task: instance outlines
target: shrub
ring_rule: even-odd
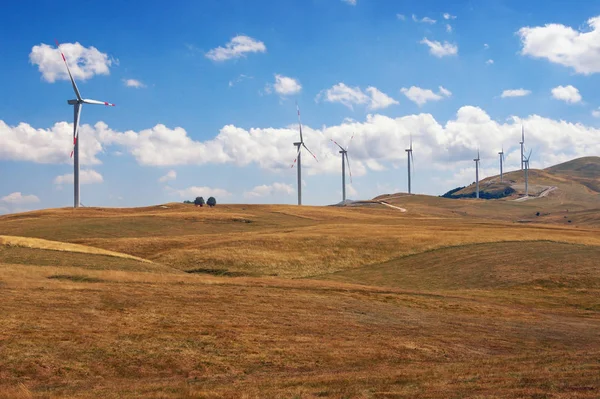
[[[214,197],[210,197],[207,201],[207,205],[211,207],[216,206],[216,199]]]
[[[197,197],[194,202],[195,205],[198,206],[202,207],[205,203],[205,201],[203,197]]]

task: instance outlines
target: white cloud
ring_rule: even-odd
[[[209,197],[213,196],[217,199],[221,197],[227,197],[231,196],[231,193],[224,189],[218,188],[204,187],[192,186],[182,189],[170,189],[171,193],[180,197],[183,198],[193,199],[201,196],[205,198],[205,201]]]
[[[426,44],[429,48],[430,54],[431,54],[439,58],[446,56],[458,55],[458,45],[450,43],[446,41],[442,43],[438,41],[431,41],[425,38],[419,43]]]
[[[110,75],[110,67],[114,61],[106,54],[101,52],[92,46],[87,48],[77,42],[75,43],[64,43],[60,45],[60,49],[64,54],[69,66],[74,79],[82,81],[89,79],[95,75]],[[70,80],[70,79],[59,50],[55,47],[42,43],[33,47],[29,55],[29,59],[32,64],[37,65],[39,70],[42,74],[42,78],[51,84],[57,80]]]
[[[124,84],[126,87],[139,88],[145,88],[146,86],[145,84],[138,80],[134,79],[123,79]]]
[[[207,52],[206,57],[214,61],[224,61],[237,58],[244,57],[249,53],[262,53],[266,52],[266,47],[264,43],[248,36],[239,35],[235,37],[223,47],[218,47]]]
[[[357,0],[341,0],[344,2],[353,6],[355,6],[357,2]]]
[[[456,19],[457,17],[452,15],[448,13],[444,13],[443,16],[444,19],[447,20]]]
[[[20,205],[36,203],[40,202],[40,200],[37,196],[33,195],[24,195],[20,192],[15,192],[0,198],[0,201],[7,204],[16,205]]]
[[[396,14],[397,19],[403,21],[407,20],[406,19],[405,15],[401,14]]]
[[[338,83],[330,88],[322,91],[318,94],[316,98],[318,102],[322,98],[328,102],[338,102],[353,110],[353,105],[367,105],[368,110],[384,109],[399,102],[374,87],[370,86],[366,89],[367,94],[358,87],[352,87],[348,86],[343,83]]]
[[[290,185],[284,183],[280,183],[276,182],[271,185],[262,185],[254,187],[251,191],[247,191],[243,194],[245,198],[254,198],[265,197],[277,194],[290,195],[294,193],[295,189]]]
[[[158,181],[162,183],[166,183],[164,182],[175,180],[177,176],[177,174],[175,170],[170,170],[164,176],[160,177]]]
[[[431,24],[435,24],[437,21],[428,17],[425,17],[421,19],[417,18],[418,17],[414,14],[412,14],[412,18],[414,22]]]
[[[536,58],[544,58],[553,63],[572,68],[578,73],[587,75],[600,72],[600,37],[600,15],[589,19],[587,23],[591,29],[587,31],[580,31],[561,24],[548,24],[536,27],[524,27],[518,30],[522,46],[521,54]]]
[[[80,171],[79,180],[80,178],[80,184],[95,184],[103,182],[103,178],[101,174],[91,169],[84,169]],[[57,185],[69,184],[73,184],[74,180],[74,176],[73,172],[68,174],[57,176],[54,180],[54,184]]]
[[[492,59],[488,59],[486,62],[487,65],[491,65],[494,64],[494,60]]]
[[[346,184],[346,187],[347,197],[356,197],[358,194],[357,190],[356,190],[352,184]]]
[[[446,25],[446,29],[447,33],[451,33],[453,30],[451,25],[447,24]]]
[[[282,96],[292,95],[300,92],[302,88],[301,84],[296,79],[278,74],[275,74],[275,82],[273,86],[275,92]]]
[[[567,103],[576,103],[581,102],[582,98],[580,94],[578,89],[571,85],[566,86],[558,86],[552,89],[551,92],[553,98],[564,101]]]
[[[433,90],[420,88],[420,87],[413,86],[408,89],[402,87],[401,91],[408,99],[421,106],[430,101],[439,101],[445,97],[449,97],[453,94],[448,90],[441,86],[439,88],[439,93],[434,93]]]
[[[464,106],[458,109],[456,116],[440,123],[429,113],[408,114],[392,118],[379,114],[369,114],[362,121],[346,120],[336,125],[313,128],[309,125],[303,125],[304,140],[319,159],[319,163],[308,157],[302,165],[307,175],[328,173],[340,175],[339,154],[328,144],[330,138],[340,142],[346,142],[350,132],[356,132],[350,151],[353,177],[364,176],[373,166],[372,160],[387,168],[396,164],[405,165],[405,149],[412,133],[414,147],[418,149],[419,164],[435,170],[455,170],[472,166],[473,152],[481,148],[482,159],[497,159],[497,151],[503,144],[507,155],[507,169],[518,167],[521,124],[525,125],[529,146],[534,149],[538,167],[549,166],[572,158],[600,154],[600,129],[582,124],[532,115],[525,118],[514,117],[502,123],[495,121],[482,109],[474,106]],[[291,143],[298,139],[298,130],[291,110],[289,127],[256,127],[245,129],[232,125],[226,125],[210,140],[200,141],[195,139],[183,128],[168,128],[162,124],[140,131],[117,132],[100,122],[93,126],[84,125],[87,142],[99,143],[99,152],[91,152],[91,156],[117,149],[129,154],[142,166],[158,166],[226,164],[242,167],[253,165],[264,170],[295,173],[289,169],[296,152]],[[17,154],[11,154],[11,160],[31,159],[29,153],[38,153],[47,144],[41,140],[26,140]],[[170,191],[188,200],[198,195],[209,196],[212,191],[199,189],[183,189]],[[0,144],[5,142],[4,130],[0,129]],[[194,131],[194,136],[207,133]],[[5,151],[4,146],[0,146],[0,151]],[[440,191],[447,187],[440,186]]]
[[[486,43],[484,43],[484,49],[487,49],[485,50],[489,49],[489,45]]]
[[[521,89],[514,89],[504,90],[501,95],[501,98],[514,97],[522,97],[531,94],[531,91],[520,88]]]
[[[253,76],[249,76],[244,74],[240,74],[236,79],[229,81],[228,86],[231,87],[235,86],[236,84],[240,83],[245,80],[249,79],[253,79]]]
[[[73,124],[65,122],[57,123],[49,129],[35,129],[24,122],[16,126],[10,126],[0,119],[0,160],[17,160],[48,164],[71,163],[70,154],[72,147]],[[94,128],[83,124],[80,128],[80,161],[82,165],[99,164],[99,160],[96,156],[102,151],[102,145],[94,135]]]
[[[597,109],[592,111],[591,113],[593,117],[600,118],[600,107]]]

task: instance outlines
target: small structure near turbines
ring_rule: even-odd
[[[480,157],[479,150],[478,148],[477,154],[477,158],[474,159],[476,168],[476,198],[479,199],[479,167]]]
[[[71,153],[71,157],[74,157],[74,208],[80,207],[80,183],[79,174],[80,170],[79,163],[79,144],[78,135],[82,105],[85,104],[92,104],[109,106],[113,106],[115,105],[107,102],[88,99],[83,99],[74,80],[65,57],[60,48],[58,41],[56,41],[57,48],[61,54],[63,60],[66,66],[76,97],[76,99],[68,100],[68,104],[74,106],[74,121],[73,144],[73,149]]]
[[[415,163],[414,162],[413,153],[412,138],[412,134],[410,137],[410,143],[409,148],[405,150],[407,153],[408,169],[407,167],[408,177],[408,193],[412,195],[411,178],[411,164]],[[414,169],[414,165],[412,165],[413,167]]]
[[[346,202],[346,179],[345,181],[346,175],[345,168],[347,163],[350,179],[351,184],[352,182],[352,176],[349,161],[348,154],[348,150],[349,146],[352,141],[354,134],[353,134],[348,145],[344,148],[339,144],[335,140],[331,139],[332,142],[340,148],[339,154],[342,154],[342,202]]]
[[[297,111],[299,127],[300,141],[293,143],[298,149],[296,157],[291,165],[292,169],[296,163],[298,164],[297,169],[297,183],[298,201],[298,205],[302,205],[302,194],[301,165],[301,151],[303,146],[314,158],[318,162],[317,158],[308,148],[303,141],[302,128],[300,116],[300,110],[297,104]]]

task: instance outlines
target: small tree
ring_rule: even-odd
[[[197,206],[203,207],[204,203],[205,205],[205,199],[204,201],[203,197],[196,197],[194,204]]]
[[[207,205],[211,207],[215,206],[216,204],[216,199],[214,197],[210,197],[207,201]]]

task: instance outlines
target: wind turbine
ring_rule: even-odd
[[[503,182],[503,163],[505,159],[505,157],[504,153],[503,148],[502,148],[501,152],[497,153],[499,154],[500,164],[500,172],[501,182]]]
[[[345,167],[347,163],[348,168],[351,184],[352,182],[352,176],[347,151],[352,140],[355,134],[353,134],[348,145],[347,145],[345,149],[335,141],[331,139],[332,142],[340,148],[339,154],[342,154],[342,190],[343,204],[346,200],[346,189],[345,176],[346,178]]]
[[[521,170],[525,169],[524,168],[524,144],[525,140],[524,135],[524,127],[522,124],[522,138],[520,142],[521,156]]]
[[[479,165],[480,159],[479,148],[478,150],[477,157],[478,158],[474,159],[476,167],[476,198],[479,199]]]
[[[79,142],[78,137],[80,117],[83,104],[92,104],[110,106],[115,106],[113,104],[106,102],[88,99],[83,99],[74,80],[65,57],[60,48],[58,41],[56,41],[57,48],[60,52],[67,69],[76,97],[76,99],[68,100],[68,104],[74,106],[74,121],[73,144],[73,149],[71,153],[71,157],[74,157],[74,208],[78,208],[80,205],[80,193],[79,170]]]
[[[525,196],[528,197],[528,183],[529,167],[529,163],[532,152],[532,150],[530,150],[529,155],[525,158],[523,160],[524,165],[525,185]]]
[[[303,140],[302,131],[302,126],[300,116],[300,111],[298,106],[296,103],[297,107],[297,111],[299,127],[300,141],[293,143],[298,149],[297,155],[293,162],[291,167],[293,168],[297,161],[298,166],[297,169],[298,201],[298,205],[302,205],[302,198],[301,191],[302,187],[301,174],[301,151],[303,146],[314,158],[318,163],[318,160],[315,155],[311,152],[305,144]]]
[[[412,193],[411,184],[411,163],[414,163],[413,153],[412,140],[412,134],[410,137],[410,144],[409,148],[405,150],[407,153],[408,167],[407,172],[408,170],[408,193],[410,194]]]

